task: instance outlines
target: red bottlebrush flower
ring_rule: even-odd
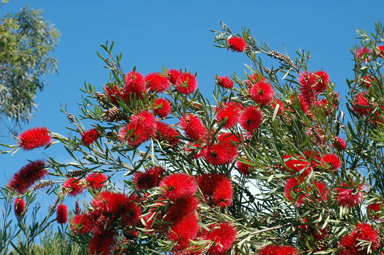
[[[293,201],[295,200],[296,193],[303,192],[299,185],[299,184],[303,181],[297,178],[290,178],[286,180],[286,183],[284,188],[285,196],[289,201]],[[301,193],[297,199],[296,204],[300,206],[303,205],[304,199],[305,201],[305,195]],[[295,194],[293,197],[292,194],[293,193]]]
[[[94,223],[92,217],[88,214],[84,213],[82,214],[76,214],[73,219],[73,220],[70,221],[71,229],[72,231],[76,233],[81,234],[91,233],[94,229],[95,228]]]
[[[86,177],[87,185],[93,189],[100,189],[104,186],[106,181],[107,181],[108,177],[105,175],[101,173],[91,173]]]
[[[175,129],[169,126],[168,124],[163,122],[157,121],[156,124],[157,128],[155,136],[155,140],[156,139],[160,141],[168,142],[170,144],[168,145],[174,146],[181,142],[180,141],[176,136],[180,136],[181,134]]]
[[[193,213],[190,214],[173,223],[169,231],[168,236],[168,240],[173,241],[176,245],[174,249],[177,250],[182,250],[186,248],[189,244],[191,242],[189,241],[194,239],[197,235],[200,228],[199,224],[198,224],[196,215]]]
[[[187,153],[188,154],[193,154],[193,159],[198,159],[204,157],[205,157],[206,152],[206,148],[207,146],[203,144],[204,143],[199,141],[197,142],[190,142],[186,145],[184,149]]]
[[[140,73],[135,71],[131,71],[126,75],[125,82],[125,87],[123,88],[123,92],[122,96],[124,101],[126,102],[130,102],[130,99],[134,97],[138,98],[142,98],[146,91],[146,86],[144,78]]]
[[[267,82],[263,81],[255,83],[250,90],[251,96],[253,100],[257,103],[261,105],[266,105],[273,101],[274,95],[274,91],[272,85]]]
[[[195,212],[198,208],[198,204],[199,204],[197,199],[196,196],[192,195],[175,201],[169,206],[167,211],[166,214],[165,220],[171,222],[175,222],[188,215]]]
[[[258,128],[259,128],[260,125],[263,119],[263,115],[262,114],[257,107],[251,106],[249,106],[245,108],[241,116],[240,117],[240,125],[247,131],[252,132]]]
[[[193,176],[190,176],[186,174],[178,173],[177,174],[173,174],[163,179],[160,184],[160,187],[164,196],[173,201],[175,200],[184,198],[189,196],[194,195],[197,190],[197,185],[195,180]]]
[[[314,160],[314,163],[309,163],[303,156],[299,155],[297,155],[294,157],[290,155],[284,155],[283,158],[288,169],[287,170],[292,172],[295,174],[299,172],[303,172],[299,175],[302,176],[308,176],[313,170],[311,165],[316,165]]]
[[[111,86],[106,86],[105,90],[109,98],[112,102],[113,104],[118,105],[118,99],[122,97],[121,92],[119,87],[117,86],[109,87]]]
[[[228,89],[232,89],[234,84],[232,80],[229,77],[225,76],[226,77],[219,76],[216,80],[216,84],[220,86]]]
[[[379,57],[384,58],[384,45],[380,45],[379,47],[378,45]]]
[[[348,207],[352,207],[356,206],[362,202],[363,195],[362,190],[363,192],[363,186],[364,185],[360,184],[356,187],[352,187],[346,183],[342,183],[341,186],[336,189],[338,194],[337,195],[337,200],[339,205],[341,206]]]
[[[227,176],[218,174],[204,174],[197,177],[197,180],[199,187],[205,196],[208,202],[212,201],[212,203],[221,207],[221,208],[230,206],[232,202],[233,196],[233,190],[231,180]]]
[[[358,49],[356,53],[356,58],[361,61],[369,61],[371,58],[370,53],[371,55],[371,50],[369,48],[365,47],[362,47]]]
[[[272,101],[272,106],[275,110],[277,106],[279,106],[278,113],[277,111],[277,116],[279,116],[279,115],[284,113],[285,109],[283,102],[278,99],[274,99],[276,100],[273,102]]]
[[[147,111],[143,111],[136,115],[133,115],[130,122],[122,127],[119,132],[119,137],[122,141],[126,141],[130,146],[137,146],[148,140],[155,135],[156,129],[156,120],[153,114]]]
[[[302,232],[301,235],[302,239],[305,239],[307,237],[311,238],[309,240],[307,239],[310,243],[313,243],[313,240],[317,242],[322,240],[328,236],[327,229],[327,228],[322,229],[321,227],[321,223],[319,223],[312,225],[312,226],[308,224],[301,225],[298,227],[301,231]],[[304,223],[306,223],[308,222],[308,218],[304,218]]]
[[[90,255],[107,255],[111,254],[111,246],[115,243],[114,236],[114,232],[112,231],[100,231],[102,232],[98,232],[94,233],[89,243],[89,247],[88,251]]]
[[[256,73],[255,73],[251,75],[247,81],[247,84],[249,88],[253,87],[256,83],[261,82],[266,82],[266,80],[263,76],[259,75]]]
[[[373,228],[369,224],[365,223],[358,223],[353,231],[349,234],[341,238],[339,242],[338,249],[338,254],[343,255],[363,255],[368,254],[368,246],[371,251],[376,251],[380,244],[378,239],[379,235],[378,231]],[[369,242],[369,245],[364,245],[358,244],[363,240]]]
[[[222,223],[221,223],[211,226],[209,231],[204,238],[206,240],[211,240],[213,244],[207,251],[211,254],[223,254],[231,249],[232,246],[237,237],[237,232],[236,228],[232,224],[226,222]]]
[[[383,203],[376,203],[374,204],[369,204],[367,208],[367,210],[368,216],[376,220],[379,220],[379,218],[381,215],[383,211]]]
[[[58,224],[66,224],[68,219],[68,217],[67,206],[63,204],[59,204],[57,207],[56,215],[57,215],[56,219]]]
[[[14,211],[17,218],[18,216],[18,218],[24,215],[25,209],[25,202],[23,198],[16,198],[14,202]]]
[[[68,195],[73,196],[75,196],[82,193],[85,187],[83,180],[80,180],[74,177],[70,177],[72,178],[68,178],[63,184],[63,187],[67,189]]]
[[[325,91],[326,90],[329,83],[329,76],[326,72],[322,71],[318,71],[314,73],[317,77],[317,83],[314,88],[314,90],[316,93],[320,93]]]
[[[158,166],[156,166],[148,169],[144,172],[136,172],[133,177],[133,182],[136,186],[135,185],[136,189],[140,190],[144,190],[152,188],[158,186],[163,178],[165,171],[162,167]]]
[[[364,83],[367,89],[369,89],[369,88],[374,80],[369,76],[367,75],[362,78],[363,79],[363,83]]]
[[[259,250],[257,254],[260,255],[299,255],[299,249],[298,251],[295,247],[289,246],[285,246],[275,245],[274,244],[266,246]]]
[[[10,180],[7,185],[11,188],[15,190],[20,194],[22,194],[31,186],[37,181],[44,177],[48,174],[48,172],[45,168],[45,164],[46,164],[44,160],[38,160],[31,162],[20,169]]]
[[[242,174],[246,176],[250,175],[250,165],[247,164],[240,161],[237,161],[236,164],[238,171]],[[249,162],[248,159],[247,161]]]
[[[342,151],[346,149],[346,144],[344,140],[340,137],[335,137],[332,141],[333,146],[339,151]]]
[[[188,114],[183,116],[180,120],[180,126],[184,131],[186,136],[194,140],[199,140],[205,138],[207,134],[207,132],[206,128],[202,122],[196,115],[192,114]]]
[[[233,145],[229,142],[221,141],[220,142],[210,145],[207,146],[205,153],[205,158],[208,163],[215,165],[223,165],[231,163],[238,154],[237,147]]]
[[[224,128],[231,128],[235,126],[238,123],[239,119],[240,112],[242,108],[242,106],[237,103],[232,101],[233,102],[226,103],[221,106],[217,111],[217,113],[216,118],[218,122],[223,122],[226,118],[226,124],[225,122]]]
[[[299,82],[301,86],[301,94],[303,102],[310,107],[316,98],[315,90],[314,90],[317,85],[317,82],[318,78],[312,72],[308,73],[307,71],[302,72],[299,77]]]
[[[226,132],[224,133],[220,133],[218,136],[219,143],[220,142],[226,142],[234,146],[235,146],[240,143],[242,139],[243,139],[241,134],[238,133],[234,134],[230,132]]]
[[[327,201],[329,193],[329,191],[327,187],[326,183],[318,181],[313,181],[313,184],[317,190],[324,201]]]
[[[244,39],[240,37],[232,36],[234,37],[229,38],[227,41],[228,48],[232,50],[232,51],[239,52],[244,52],[246,47],[246,43]]]
[[[155,102],[153,106],[154,108],[153,113],[154,111],[154,114],[162,118],[164,118],[168,116],[171,111],[171,105],[169,101],[165,99],[161,98],[158,98]]]
[[[332,171],[337,171],[341,166],[341,161],[339,157],[337,155],[333,154],[330,153],[323,156],[322,161],[326,163],[326,164],[330,166],[328,169]]]
[[[362,92],[358,94],[357,99],[355,103],[353,103],[352,108],[354,112],[363,115],[367,115],[371,113],[372,109],[370,104],[368,100],[368,95],[366,92]]]
[[[168,78],[170,83],[174,85],[176,85],[177,80],[178,76],[182,73],[179,71],[174,69],[170,69],[167,74],[168,74]]]
[[[168,88],[169,90],[170,85],[168,81],[168,77],[160,73],[152,73],[145,76],[146,86],[153,92],[162,92],[167,90]]]
[[[18,140],[18,145],[24,150],[30,150],[41,147],[46,146],[52,142],[51,136],[49,130],[45,127],[35,127],[37,128],[32,128],[25,131],[21,133],[18,137],[19,141]]]
[[[100,133],[95,129],[90,129],[82,134],[82,138],[81,139],[86,146],[88,146],[93,143],[100,137]]]
[[[178,77],[176,83],[176,88],[178,91],[179,92],[183,94],[189,94],[193,93],[196,89],[198,84],[197,85],[196,77],[190,73],[181,73]]]

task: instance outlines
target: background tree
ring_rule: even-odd
[[[57,60],[50,55],[57,43],[60,35],[57,29],[50,23],[44,20],[41,10],[35,10],[26,6],[19,13],[6,15],[2,18],[0,27],[0,114],[3,124],[5,116],[11,122],[13,126],[8,128],[14,133],[20,128],[22,123],[28,123],[33,115],[32,111],[36,106],[35,99],[37,91],[42,91],[46,84],[43,78],[47,74],[54,73],[57,69]]]

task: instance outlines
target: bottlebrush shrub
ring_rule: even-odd
[[[14,175],[8,183],[7,194],[12,198],[37,194],[38,189],[49,183],[50,187],[46,192],[57,195],[57,202],[51,206],[50,216],[65,203],[70,213],[71,205],[65,200],[70,195],[84,200],[81,208],[78,203],[75,212],[64,225],[75,241],[88,244],[89,254],[122,254],[128,251],[133,254],[321,254],[368,254],[383,250],[382,203],[384,195],[384,150],[383,47],[384,27],[378,23],[374,34],[369,34],[359,30],[360,45],[352,48],[354,77],[347,81],[349,88],[346,105],[349,116],[340,111],[339,96],[328,70],[314,70],[309,64],[309,53],[300,50],[294,58],[271,49],[265,44],[259,45],[248,29],[234,35],[229,27],[222,23],[222,29],[214,32],[214,44],[229,54],[244,55],[250,57],[251,71],[243,74],[212,74],[212,89],[216,105],[211,105],[198,89],[199,77],[193,74],[199,70],[183,70],[178,67],[152,71],[146,74],[135,69],[123,72],[119,59],[113,59],[112,44],[103,45],[107,57],[100,56],[111,72],[108,84],[102,87],[85,86],[80,116],[74,116],[63,110],[70,122],[72,134],[68,137],[50,132],[50,136],[62,144],[74,160],[66,163],[58,162],[53,156],[45,161],[33,161]],[[19,137],[19,144],[10,147],[11,152],[30,143],[30,148],[46,143],[40,139],[40,133],[28,132],[27,138]],[[98,133],[85,132],[81,119],[86,119]],[[20,201],[15,208],[16,215],[28,216]],[[276,66],[264,66],[265,57],[276,59]]]

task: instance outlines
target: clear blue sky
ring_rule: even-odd
[[[310,70],[315,71],[322,69],[329,73],[332,82],[336,82],[336,89],[343,96],[347,93],[346,78],[353,77],[350,47],[355,44],[356,28],[363,28],[368,31],[373,31],[375,22],[383,20],[384,1],[380,0],[368,1],[303,1],[202,1],[129,1],[123,0],[107,1],[75,0],[58,1],[46,0],[32,1],[12,0],[0,9],[0,15],[17,12],[28,3],[33,8],[43,10],[45,19],[53,23],[62,34],[60,42],[53,55],[59,60],[58,73],[46,78],[50,85],[37,96],[38,109],[35,113],[36,117],[25,129],[37,126],[47,126],[51,131],[67,135],[68,131],[64,128],[69,125],[66,118],[59,110],[59,104],[68,105],[68,111],[75,115],[79,112],[77,103],[81,101],[81,89],[85,81],[101,88],[108,80],[108,71],[102,68],[103,63],[96,54],[100,44],[104,44],[106,40],[115,41],[115,53],[123,53],[122,65],[125,72],[131,71],[134,66],[143,74],[159,71],[163,65],[168,68],[187,68],[192,72],[199,72],[197,77],[200,89],[205,95],[209,96],[214,86],[214,75],[230,75],[235,71],[240,74],[245,70],[244,63],[251,64],[243,55],[213,47],[213,34],[210,29],[220,29],[219,19],[225,22],[234,31],[240,33],[242,27],[247,26],[259,41],[267,41],[272,48],[283,52],[285,47],[290,55],[294,56],[295,49],[311,50]],[[11,176],[27,163],[27,159],[33,160],[46,157],[42,153],[55,157],[58,161],[70,159],[59,144],[46,151],[40,149],[30,152],[19,151],[15,156],[1,155],[0,172],[2,176],[0,184],[4,185]],[[0,138],[1,143],[15,143],[14,139]]]

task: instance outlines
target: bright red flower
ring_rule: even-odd
[[[306,158],[300,155],[297,155],[294,157],[290,155],[284,155],[283,158],[285,163],[288,168],[287,170],[295,174],[299,172],[303,172],[299,175],[302,176],[308,176],[313,170],[312,166],[316,166],[316,164],[315,157],[313,157],[314,160],[312,164],[312,162],[308,162]]]
[[[240,161],[237,161],[236,164],[238,171],[242,174],[246,176],[250,175],[250,165],[247,164]]]
[[[224,128],[231,128],[235,126],[238,123],[239,119],[240,112],[242,108],[243,107],[239,104],[233,101],[232,101],[228,103],[224,103],[217,111],[216,118],[218,122],[223,122],[226,118],[226,124],[225,122]]]
[[[219,174],[204,174],[197,177],[197,180],[199,187],[205,196],[207,201],[219,206],[222,208],[230,206],[232,202],[233,196],[233,190],[231,180],[227,176]]]
[[[161,98],[157,98],[153,106],[154,107],[154,111],[153,109],[154,114],[162,118],[164,118],[168,116],[171,111],[171,105],[169,101],[165,99]]]
[[[337,195],[337,200],[339,205],[345,207],[352,207],[356,206],[362,202],[363,194],[362,192],[364,188],[362,184],[360,184],[356,187],[352,187],[346,183],[342,183],[341,186],[336,189],[338,194]]]
[[[168,208],[165,219],[166,221],[173,222],[180,220],[188,215],[195,212],[198,208],[198,204],[199,204],[197,199],[196,196],[192,195],[191,196],[185,197],[174,201]]]
[[[251,88],[250,91],[252,99],[257,103],[261,105],[266,105],[273,101],[274,95],[274,91],[272,85],[265,81],[255,83]]]
[[[18,218],[24,215],[25,209],[25,202],[23,198],[16,198],[14,202],[14,211],[17,218],[18,216]]]
[[[46,164],[44,160],[37,160],[32,162],[31,162],[20,169],[9,181],[7,185],[11,188],[15,190],[20,194],[22,194],[31,186],[37,181],[44,177],[48,174],[48,172],[45,168]]]
[[[329,76],[326,72],[322,71],[318,71],[314,73],[317,77],[317,82],[314,88],[314,90],[316,93],[320,93],[326,91],[327,87],[329,83]]]
[[[70,177],[72,178],[68,178],[63,184],[63,187],[67,189],[68,195],[73,196],[75,196],[82,193],[85,187],[83,180],[80,180],[74,177]]]
[[[340,137],[336,137],[332,142],[333,146],[339,151],[342,151],[346,149],[346,144],[344,140]]]
[[[370,53],[371,55],[371,50],[367,47],[362,47],[358,49],[356,53],[356,58],[361,61],[367,61],[371,59]]]
[[[369,88],[374,80],[369,76],[367,75],[362,78],[363,79],[363,83],[364,83],[367,89],[369,89]]]
[[[341,161],[339,157],[336,155],[331,153],[323,156],[322,161],[326,163],[329,167],[328,169],[332,171],[337,171],[341,166]]]
[[[192,114],[188,114],[183,116],[180,120],[180,126],[184,131],[186,136],[194,140],[199,140],[205,138],[207,134],[207,132],[206,128],[200,119],[196,115]]]
[[[152,74],[147,74],[145,77],[146,86],[153,92],[162,92],[167,90],[168,88],[169,90],[170,85],[168,81],[168,77],[160,73],[150,73]]]
[[[242,139],[243,139],[241,134],[237,133],[236,134],[229,132],[223,132],[225,133],[221,133],[217,136],[219,142],[226,142],[234,146],[235,146],[240,143]]]
[[[298,251],[295,247],[289,246],[285,246],[275,245],[274,244],[266,246],[259,250],[257,254],[260,255],[299,255],[299,249]]]
[[[299,82],[301,86],[301,93],[302,99],[305,104],[309,106],[313,105],[312,104],[316,99],[315,87],[317,86],[317,81],[318,79],[315,74],[311,72],[305,71],[299,75]]]
[[[181,74],[181,72],[175,69],[169,69],[167,75],[168,73],[168,78],[171,84],[172,83],[174,85],[176,85],[177,79],[180,74]]]
[[[123,89],[122,97],[125,102],[130,102],[130,101],[133,97],[140,98],[145,94],[146,90],[146,86],[144,78],[140,73],[135,71],[131,71],[126,75],[125,82],[125,86]]]
[[[58,224],[66,224],[68,219],[68,215],[67,206],[63,204],[58,204],[56,214],[57,215],[56,219]]]
[[[384,45],[380,45],[379,47],[378,45],[379,57],[384,58]]]
[[[164,168],[163,168],[159,166],[155,166],[148,169],[143,172],[136,172],[134,175],[132,180],[135,185],[136,189],[140,190],[144,190],[152,188],[158,186],[163,178],[163,176],[165,172]]]
[[[232,50],[232,51],[239,52],[244,52],[246,47],[246,43],[244,39],[240,37],[233,36],[227,40],[228,48]]]
[[[173,146],[177,145],[180,141],[176,136],[180,136],[181,134],[175,129],[169,126],[168,124],[163,122],[157,121],[156,124],[157,128],[155,136],[155,139],[169,143],[169,145]]]
[[[35,127],[37,128],[32,128],[25,131],[21,133],[18,137],[19,141],[18,140],[18,145],[24,150],[30,150],[48,145],[52,142],[51,136],[49,130],[45,127]]]
[[[383,203],[377,203],[373,204],[369,204],[367,208],[368,216],[376,220],[379,220],[379,218],[382,214],[384,207]]]
[[[371,113],[372,109],[370,104],[368,100],[368,95],[366,92],[362,92],[358,94],[357,99],[353,104],[352,107],[353,111],[362,115],[367,115]]]
[[[313,185],[314,185],[317,191],[320,195],[324,201],[327,201],[329,193],[329,191],[327,187],[326,183],[318,181],[313,181]]]
[[[245,108],[241,116],[240,117],[240,125],[247,131],[252,132],[258,128],[259,128],[260,125],[263,119],[263,115],[262,114],[258,108],[254,106],[249,106]]]
[[[297,178],[290,178],[286,180],[286,183],[284,188],[285,196],[289,201],[294,201],[296,196],[299,192],[303,193],[303,191],[299,185],[303,181]],[[300,194],[296,201],[296,204],[300,206],[303,205],[304,201],[306,197],[304,194]]]
[[[189,241],[194,239],[197,235],[200,228],[199,224],[198,224],[196,215],[193,213],[190,214],[173,223],[169,231],[168,236],[168,240],[173,241],[176,245],[174,249],[177,250],[182,250],[186,248],[189,244],[191,242]]]
[[[186,174],[180,173],[176,173],[178,174],[173,174],[163,179],[160,184],[160,187],[164,196],[173,201],[176,200],[184,198],[189,196],[194,195],[197,190],[197,185],[195,180],[193,176],[190,176]]]
[[[73,220],[70,221],[71,229],[74,232],[80,234],[91,233],[95,228],[94,223],[92,217],[88,214],[84,213],[82,214],[76,214],[73,219]]]
[[[140,145],[151,138],[151,137],[155,135],[156,129],[156,121],[155,116],[151,113],[147,111],[144,111],[132,116],[130,122],[122,127],[119,132],[119,136],[120,140],[125,141],[131,146],[136,146]]]
[[[228,89],[232,89],[234,84],[232,80],[229,77],[225,76],[226,77],[219,76],[216,80],[216,84],[220,86]]]
[[[207,162],[214,165],[223,165],[231,163],[238,154],[237,148],[229,142],[224,141],[220,141],[216,143],[211,145],[208,145],[205,151],[205,155],[204,155]]]
[[[100,137],[100,133],[95,129],[90,129],[82,134],[82,138],[81,139],[86,146],[88,146],[93,143]]]
[[[259,82],[266,82],[266,80],[263,76],[259,75],[256,73],[255,73],[251,75],[247,81],[247,84],[249,88],[254,87],[252,86]]]
[[[358,244],[363,240],[369,242],[369,246],[371,251],[376,251],[380,245],[378,238],[380,237],[378,231],[373,228],[369,224],[365,223],[358,223],[353,231],[349,234],[341,238],[339,242],[338,249],[338,254],[343,255],[363,255],[368,254],[368,245],[364,246]]]
[[[176,83],[176,88],[178,91],[179,92],[183,94],[190,94],[196,90],[198,84],[197,83],[196,78],[193,74],[189,73],[181,73],[178,77]]]
[[[271,103],[273,104],[271,104],[274,109],[276,109],[277,106],[279,106],[278,113],[277,111],[277,116],[278,116],[283,113],[284,113],[285,109],[284,103],[278,99],[274,99],[276,100]]]
[[[111,248],[114,243],[115,243],[114,236],[114,232],[112,231],[100,231],[102,232],[98,232],[94,233],[89,243],[89,247],[88,251],[90,255],[102,255],[107,255],[111,254]]]
[[[91,173],[86,177],[87,185],[92,188],[95,189],[100,189],[104,186],[106,181],[107,181],[108,177],[105,175],[101,173]]]
[[[230,224],[231,223],[223,222],[225,223],[221,223],[210,226],[210,229],[203,239],[212,241],[213,245],[207,250],[211,254],[223,254],[231,249],[232,246],[237,237],[237,231],[234,225]]]
[[[118,99],[122,97],[121,92],[119,87],[115,85],[116,86],[110,87],[111,86],[106,86],[105,90],[109,98],[112,102],[113,104],[118,105]]]

